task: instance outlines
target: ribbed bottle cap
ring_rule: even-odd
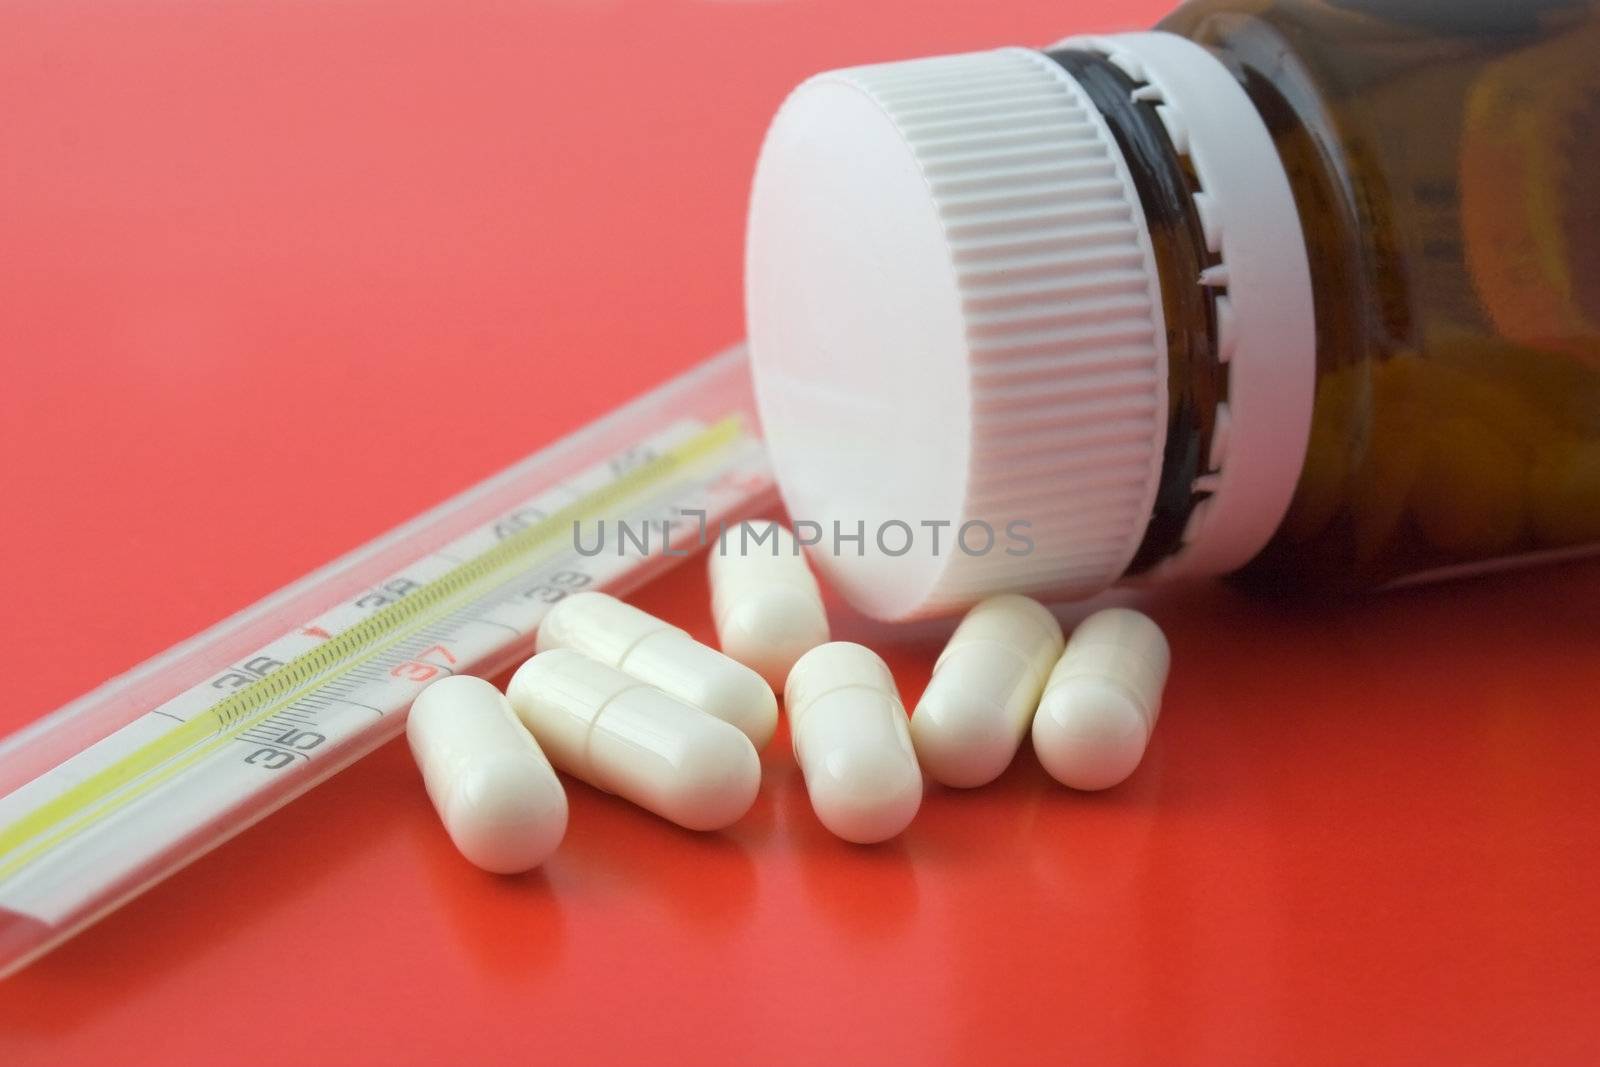
[[[777,473],[798,532],[821,536],[814,557],[835,586],[865,612],[890,619],[946,612],[997,590],[1067,596],[1097,591],[1120,577],[1144,536],[1159,478],[1167,414],[1165,333],[1158,275],[1138,193],[1110,130],[1075,80],[1037,51],[1006,49],[820,74],[795,90],[774,120],[757,167],[748,232],[746,298],[757,391]]]

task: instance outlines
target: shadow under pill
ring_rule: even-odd
[[[746,926],[755,909],[758,879],[745,835],[751,832],[742,820],[724,831],[699,832],[683,829],[625,800],[566,778],[570,811],[567,835],[552,861],[562,884],[571,879],[589,899],[622,898],[642,899],[667,911],[675,921],[695,930],[716,935],[734,935]],[[766,837],[758,819],[752,828],[759,838]],[[769,802],[760,796],[757,805]]]
[[[542,866],[517,875],[494,874],[477,868],[458,853],[424,797],[428,818],[412,821],[419,863],[432,890],[432,897],[454,936],[481,972],[503,978],[538,975],[549,971],[563,959],[565,942],[565,923],[558,895],[547,870],[559,858],[560,850]]]
[[[802,776],[797,772],[777,790],[786,834],[786,848],[793,856],[803,890],[818,916],[841,934],[866,943],[898,935],[914,922],[920,905],[914,858],[917,822],[894,839],[870,845],[853,844],[836,837],[824,827],[812,809]]]

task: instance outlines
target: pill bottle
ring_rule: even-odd
[[[1277,590],[1363,590],[1600,548],[1600,135],[1600,4],[1593,0],[1192,0],[1147,32],[1070,37],[1046,49],[1011,48],[833,71],[802,83],[775,116],[756,167],[747,240],[746,302],[755,383],[781,489],[818,565],[856,606],[883,619],[947,613],[997,591],[1075,599],[1119,583],[1230,573]]]

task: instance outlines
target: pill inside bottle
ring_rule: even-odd
[[[430,798],[457,849],[473,864],[496,873],[518,873],[540,865],[552,854],[564,836],[568,815],[565,793],[549,761],[517,717],[505,696],[488,681],[469,676],[452,676],[430,684],[414,701],[407,722],[407,738]]]
[[[785,702],[796,758],[801,767],[814,811],[831,833],[854,843],[874,843],[896,836],[910,824],[921,804],[922,782],[903,707],[890,672],[879,656],[859,644],[833,641],[804,654],[789,675]]]
[[[760,783],[760,760],[750,740],[734,726],[610,666],[569,649],[554,649],[534,655],[514,674],[507,695],[516,712],[558,768],[598,788],[620,796],[687,829],[720,830],[743,816],[754,802]]]
[[[765,747],[776,729],[778,710],[774,691],[754,670],[696,640],[685,631],[631,605],[603,593],[590,591],[567,597],[552,607],[538,629],[537,650],[571,648],[655,687],[740,729],[758,750]]]

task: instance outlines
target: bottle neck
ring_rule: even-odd
[[[1126,575],[1152,580],[1176,575],[1213,575],[1237,570],[1262,550],[1286,513],[1307,450],[1315,370],[1315,323],[1307,253],[1291,179],[1269,126],[1232,69],[1214,52],[1179,35],[1159,31],[1066,39],[1043,53],[1076,82],[1095,105],[1124,160],[1142,207],[1163,311],[1169,400],[1157,497]]]
[[[1210,471],[1211,446],[1217,429],[1218,403],[1226,398],[1227,372],[1219,356],[1217,299],[1226,287],[1196,283],[1223,262],[1220,255],[1209,249],[1196,195],[1201,192],[1192,168],[1176,148],[1157,110],[1157,98],[1142,99],[1141,85],[1104,55],[1081,48],[1058,48],[1044,53],[1072,76],[1098,108],[1119,147],[1140,196],[1160,278],[1160,290],[1166,325],[1168,396],[1167,428],[1160,481],[1148,527],[1126,573],[1136,576],[1178,553],[1195,510],[1211,495],[1204,478]]]

